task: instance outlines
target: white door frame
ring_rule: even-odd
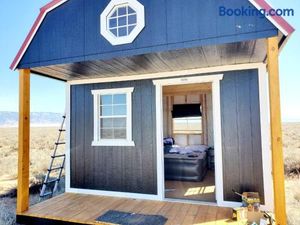
[[[222,147],[221,124],[220,99],[220,82],[223,78],[223,74],[217,74],[215,75],[200,75],[196,76],[167,79],[154,80],[153,82],[156,88],[156,113],[157,153],[157,179],[158,195],[161,200],[165,200],[165,189],[164,166],[163,141],[163,94],[162,92],[163,86],[174,85],[179,85],[199,83],[212,83],[212,95],[213,117],[213,128],[215,156],[215,176],[216,196],[216,200],[218,205],[224,205],[223,192],[223,178],[222,155]]]

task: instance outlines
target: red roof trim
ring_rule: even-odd
[[[279,16],[275,15],[277,16],[269,16],[271,20],[272,23],[281,31],[287,36],[292,34],[295,30],[283,17]],[[267,11],[268,11],[274,8],[266,1],[264,0],[248,0],[252,3],[257,7],[256,4],[259,6],[259,9],[264,9]],[[268,16],[267,18],[269,19]],[[286,32],[283,32],[284,31]]]
[[[53,0],[40,9],[40,12],[31,29],[21,47],[13,61],[10,67],[10,69],[15,70],[26,51],[29,45],[36,33],[43,20],[48,12],[54,9],[68,0]],[[271,21],[279,30],[284,31],[286,31],[282,33],[287,36],[293,33],[295,29],[282,17],[278,16],[269,16],[271,17]],[[273,8],[264,0],[249,0],[254,6],[260,9],[264,9],[269,10]]]

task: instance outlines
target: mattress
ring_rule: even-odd
[[[165,154],[164,158],[165,170],[165,178],[166,180],[189,181],[202,181],[204,178],[207,172],[208,164],[207,157],[207,153],[205,152],[197,152],[199,153],[183,154],[171,154],[169,153]]]

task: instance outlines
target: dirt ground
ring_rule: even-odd
[[[0,225],[15,225],[15,206],[16,202],[15,195],[17,172],[17,128],[0,128],[0,211]],[[285,123],[283,126],[283,134],[285,166],[286,180],[286,198],[288,218],[288,225],[300,225],[300,140],[300,123]],[[57,128],[31,128],[31,147],[30,170],[31,174],[30,179],[32,184],[38,184],[41,182],[50,161],[50,155],[53,149],[53,145],[58,135]],[[31,204],[34,204],[39,201],[37,192],[31,194]],[[59,150],[63,153],[63,148]],[[59,191],[63,192],[63,188]]]

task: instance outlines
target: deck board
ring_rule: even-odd
[[[145,200],[112,197],[65,193],[61,195],[32,206],[30,208],[26,213],[19,214],[23,216],[49,219],[62,221],[66,221],[81,224],[96,224],[94,220],[109,210],[117,210],[127,212],[131,212],[144,214],[161,215],[168,219],[165,225],[199,225],[203,224],[208,225],[219,225],[228,224],[235,225],[236,223],[230,220],[232,212],[230,208],[225,208],[209,205],[192,204],[173,202],[165,202]]]

